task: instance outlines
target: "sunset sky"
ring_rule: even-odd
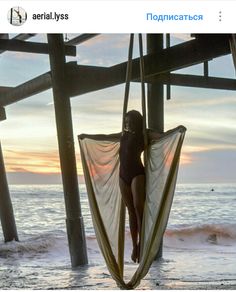
[[[188,129],[182,153],[179,177],[179,183],[193,183],[236,182],[236,113],[236,92],[230,91],[203,89],[196,89],[184,87],[171,87],[172,99],[165,102],[165,131],[180,124],[185,125]],[[9,183],[60,183],[60,172],[52,91],[49,90],[6,107],[7,120],[0,122],[0,136]],[[76,97],[71,99],[73,119],[74,134],[78,173],[82,175],[77,138],[78,133],[109,133],[121,131],[121,116],[123,103],[124,85],[121,85]],[[125,61],[127,57],[129,35],[115,34],[111,35],[105,34],[96,37],[82,44],[77,46],[77,57],[68,57],[66,61],[77,61],[78,64],[102,66],[110,66]],[[0,86],[15,86],[33,78],[49,70],[49,60],[47,55],[6,52],[0,55]],[[210,61],[210,76],[236,78],[231,55]],[[140,86],[132,84],[131,89],[129,110],[133,108],[140,110]],[[201,75],[203,71],[203,66],[199,65],[180,71],[185,73]],[[172,35],[171,41],[172,45],[188,40],[189,36],[184,34]],[[46,35],[38,35],[29,41],[46,41]],[[137,56],[137,39],[136,41],[134,56]],[[69,34],[68,39],[74,36]]]

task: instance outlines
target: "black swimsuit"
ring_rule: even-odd
[[[143,152],[144,148],[144,142],[143,135],[138,135],[134,133],[128,132],[123,132],[125,133],[121,136],[120,143],[120,177],[129,185],[131,185],[133,178],[139,175],[144,175],[145,173],[144,167],[141,160],[141,153]]]

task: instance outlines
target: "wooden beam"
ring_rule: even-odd
[[[13,87],[1,86],[0,87],[0,97],[2,93],[3,94],[4,92],[4,94],[8,92],[13,89]]]
[[[23,33],[19,34],[12,38],[12,39],[16,40],[20,40],[24,41],[30,38],[35,36],[36,34],[35,33],[31,33],[25,34],[26,33]]]
[[[0,34],[0,39],[9,39],[9,34],[7,33],[3,33],[5,34]],[[0,54],[4,52],[3,50],[0,50]]]
[[[86,93],[95,91],[116,85],[126,82],[125,81],[126,68],[122,66],[122,70],[121,72],[114,70],[109,69],[111,68],[105,67],[77,65],[76,63],[70,63],[67,77],[68,79],[68,87],[70,96],[75,96]],[[77,79],[77,85],[75,79]]]
[[[201,39],[197,40],[193,40],[174,46],[167,48],[153,58],[153,62],[147,61],[147,65],[146,67],[148,76],[155,75],[162,73],[169,72],[187,67],[194,65],[231,53],[229,43],[228,36],[220,35],[209,35],[208,38]]]
[[[145,82],[152,83],[159,82],[164,84],[168,84],[178,86],[182,86],[199,88],[203,88],[223,90],[236,90],[236,84],[235,79],[224,78],[208,77],[191,75],[177,74],[172,73],[170,74],[162,74],[150,77],[145,79]],[[51,88],[51,76],[50,72],[48,72],[22,84],[14,88],[10,87],[0,87],[0,106],[6,106],[12,104],[21,100],[39,93],[43,91]],[[79,70],[77,67],[78,81],[81,85],[81,89],[79,94],[77,95],[98,90],[99,89],[105,88],[106,81],[102,80],[106,77],[109,78],[109,68],[88,66],[79,66]],[[98,88],[97,82],[99,79],[102,85],[103,84],[102,88]],[[71,64],[67,64],[67,70],[69,75]],[[70,88],[68,93],[73,94],[72,90]],[[107,87],[111,86],[109,81]],[[139,82],[138,78],[135,82]]]
[[[11,88],[11,91],[9,88],[5,90],[6,91],[2,93],[0,89],[0,106],[6,106],[14,103],[31,96],[34,95],[51,88],[52,84],[51,80],[51,76],[50,71],[46,73],[41,75],[22,84],[18,86]]]
[[[67,45],[77,45],[82,43],[86,41],[99,35],[101,34],[80,34],[80,35],[64,43]]]
[[[6,51],[11,51],[26,52],[31,53],[48,54],[48,44],[42,43],[32,42],[28,42],[20,40],[10,39],[11,40],[0,39],[0,50]],[[72,46],[65,46],[65,54],[69,56],[76,56],[76,47]]]
[[[160,82],[164,84],[169,84],[177,86],[182,86],[200,88],[216,89],[221,90],[236,90],[236,80],[227,78],[211,77],[199,76],[195,75],[177,74],[172,73],[170,74],[163,74],[156,76],[151,77],[146,79],[145,81],[151,83]]]
[[[179,69],[187,67],[231,53],[229,45],[228,37],[221,35],[211,35],[207,38],[197,40],[193,40],[165,49],[160,52],[153,54],[144,56],[145,68],[145,75],[147,78]],[[94,91],[121,84],[125,82],[125,75],[127,63],[126,62],[107,68],[102,68],[101,69],[98,75],[99,67],[96,74],[95,67],[90,71],[88,67],[74,65],[69,72],[69,81],[70,95],[75,96],[93,91]],[[131,80],[134,81],[139,79],[139,58],[133,59],[132,76]]]
[[[6,113],[4,108],[2,107],[0,107],[0,121],[6,120]]]
[[[172,71],[198,63],[202,63],[203,61],[222,56],[230,53],[228,39],[225,35],[219,36],[209,36],[209,40],[205,39],[199,42],[199,40],[194,40],[175,46],[165,49],[160,53],[145,56],[145,69],[146,80],[152,82],[151,77],[160,76],[161,73]],[[66,64],[68,84],[68,94],[71,96],[77,96],[86,93],[95,91],[124,83],[125,81],[126,67],[127,63],[126,62],[110,67],[102,67],[77,65],[74,61]],[[47,89],[51,88],[51,78],[50,71],[14,88],[13,90],[3,94],[0,91],[0,106],[5,106],[23,99]],[[133,60],[133,70],[132,81],[139,81],[139,58]],[[219,83],[219,89],[227,89],[223,84],[226,80]],[[172,59],[173,63],[164,61],[169,58]],[[230,85],[229,90],[234,90],[234,86]],[[228,84],[232,84],[231,80],[227,80]],[[212,84],[213,88],[217,87],[217,84]],[[198,87],[196,82],[194,86]],[[201,82],[202,78],[197,81]],[[220,88],[222,84],[224,88]]]
[[[28,39],[36,35],[37,34],[30,33],[32,34],[28,33],[30,34],[19,34],[12,38],[11,40],[21,40],[23,41]],[[2,34],[2,37],[0,38],[5,39],[9,39],[9,34]],[[5,50],[1,50],[0,53],[0,54],[4,52],[5,52]],[[6,35],[4,38],[3,35]]]
[[[7,33],[4,33],[0,34],[0,39],[9,39],[9,34]]]

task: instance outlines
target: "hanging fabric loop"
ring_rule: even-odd
[[[140,73],[141,91],[142,108],[143,120],[143,129],[144,141],[145,149],[147,148],[148,142],[147,134],[146,115],[146,101],[145,86],[144,79],[145,73],[144,62],[143,51],[143,47],[142,34],[139,34],[139,45],[140,63]]]
[[[142,35],[139,33],[140,77],[142,99],[143,131],[145,142],[145,159],[146,198],[143,217],[143,226],[141,234],[141,252],[140,261],[135,272],[128,283],[123,276],[124,260],[125,220],[125,210],[119,184],[119,172],[120,162],[119,158],[120,142],[120,136],[115,135],[87,135],[83,134],[83,137],[79,137],[80,150],[90,207],[97,240],[109,270],[113,278],[121,289],[131,289],[137,287],[141,280],[147,273],[153,261],[160,246],[167,224],[175,189],[176,183],[181,149],[186,129],[182,126],[175,128],[156,140],[152,140],[148,146],[146,120],[145,72],[143,52]],[[122,131],[123,134],[125,123],[125,116],[128,106],[130,84],[132,77],[132,59],[134,35],[131,33],[126,74],[126,80],[123,110]]]
[[[134,34],[130,34],[130,38],[128,55],[128,59],[126,71],[125,91],[124,96],[123,110],[122,121],[122,132],[123,134],[125,123],[125,114],[127,113],[129,94],[130,86],[130,82],[132,74],[132,62],[133,48],[134,38]]]
[[[144,77],[145,73],[144,64],[143,49],[143,45],[142,34],[138,34],[139,44],[139,50],[140,60],[139,64],[140,72],[141,96],[141,103],[143,119],[143,131],[145,148],[147,147],[148,143],[147,133],[146,112],[146,99],[145,88]],[[128,59],[126,73],[125,91],[124,96],[123,110],[122,121],[122,132],[123,134],[125,123],[125,116],[127,112],[129,98],[130,86],[131,79],[132,73],[132,62],[133,50],[134,38],[134,34],[130,34],[130,38],[128,55]]]

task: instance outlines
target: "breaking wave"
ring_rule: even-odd
[[[212,246],[213,245],[225,247],[231,247],[236,245],[236,224],[229,225],[223,224],[222,225],[218,224],[203,224],[205,225],[193,226],[186,226],[174,229],[170,229],[166,230],[164,238],[165,242],[165,246],[170,247],[181,247],[185,248],[190,247],[192,248]]]

